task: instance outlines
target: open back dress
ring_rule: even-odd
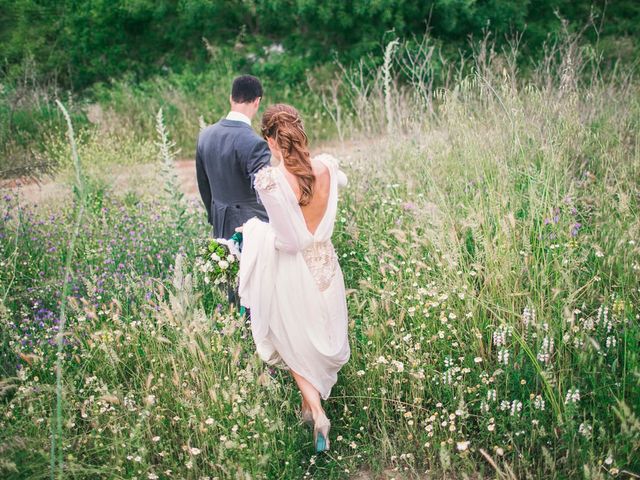
[[[265,167],[256,174],[254,185],[270,219],[268,223],[255,218],[248,221],[243,228],[243,248],[240,261],[239,290],[242,305],[250,309],[251,328],[258,355],[268,364],[289,368],[309,381],[319,392],[323,399],[327,399],[336,380],[339,369],[348,361],[350,354],[347,332],[348,322],[344,280],[331,239],[337,213],[338,187],[346,184],[346,176],[339,169],[335,158],[326,154],[314,157],[328,167],[330,175],[330,189],[325,213],[314,233],[309,232],[296,196],[280,166]]]

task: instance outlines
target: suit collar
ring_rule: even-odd
[[[242,121],[232,120],[228,120],[230,119],[223,118],[218,122],[222,125],[230,127],[234,127],[247,128],[253,130],[253,128],[249,125]]]

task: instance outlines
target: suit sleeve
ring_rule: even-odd
[[[270,165],[271,152],[266,141],[258,137],[251,147],[251,148],[244,157],[245,161],[244,168],[245,174],[251,181],[252,186],[254,183],[255,174],[263,168]]]
[[[211,205],[212,199],[210,185],[204,165],[199,143],[199,140],[196,149],[196,172],[197,182],[201,198],[206,209],[209,223],[212,224],[212,218]]]

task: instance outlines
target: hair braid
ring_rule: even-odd
[[[308,140],[301,117],[294,107],[284,104],[276,104],[267,108],[263,116],[261,129],[263,137],[274,139],[282,152],[283,162],[288,171],[296,177],[300,192],[299,205],[304,206],[309,204],[313,195],[315,181],[308,148]]]

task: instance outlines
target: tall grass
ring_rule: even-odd
[[[77,198],[74,216],[74,227],[65,255],[66,259],[65,263],[60,305],[60,315],[56,338],[56,393],[55,426],[51,431],[51,444],[50,467],[51,479],[55,478],[56,465],[59,469],[58,478],[63,478],[63,468],[64,462],[62,453],[63,437],[62,423],[63,419],[63,394],[62,390],[63,370],[63,351],[65,342],[67,314],[66,310],[70,284],[71,266],[76,259],[76,243],[85,211],[86,195],[86,190],[71,119],[67,111],[61,102],[56,101],[66,120],[68,127],[68,138],[70,143],[75,174],[75,191]]]
[[[494,52],[488,37],[468,63],[439,69],[443,81],[431,82],[429,62],[435,53],[427,44],[393,46],[383,66],[344,68],[334,85],[346,142],[332,148],[351,180],[342,194],[334,239],[347,284],[352,354],[326,407],[332,422],[332,452],[314,456],[310,433],[298,419],[299,395],[289,375],[266,368],[256,357],[247,320],[228,307],[193,267],[195,243],[208,234],[202,210],[173,208],[184,200],[161,194],[161,204],[109,193],[88,195],[87,232],[81,236],[68,322],[69,344],[58,358],[48,347],[47,317],[27,302],[53,296],[45,286],[56,279],[57,253],[45,251],[69,231],[46,218],[72,207],[18,216],[14,199],[5,201],[0,250],[10,262],[16,251],[30,260],[15,263],[15,274],[0,272],[0,288],[11,288],[1,306],[4,364],[9,366],[1,388],[6,409],[0,421],[0,467],[7,478],[41,478],[48,475],[49,434],[56,418],[51,409],[54,358],[64,362],[63,444],[64,476],[70,478],[629,478],[640,475],[639,281],[640,261],[640,94],[637,81],[627,72],[581,76],[597,62],[569,40],[554,47],[534,78],[522,80],[512,60],[514,52]],[[163,119],[156,118],[163,160],[173,161]],[[124,264],[104,276],[113,259]],[[129,233],[144,226],[145,234]]]

